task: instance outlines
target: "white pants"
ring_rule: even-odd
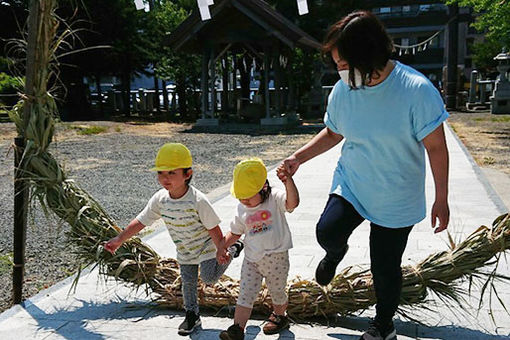
[[[261,288],[262,281],[263,277],[274,305],[282,305],[286,303],[288,299],[286,290],[287,280],[289,269],[289,258],[288,251],[283,252],[275,253],[265,255],[259,262],[250,262],[245,257],[242,267],[241,272],[240,289],[237,304],[244,307],[252,308]]]

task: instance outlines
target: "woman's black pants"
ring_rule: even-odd
[[[383,325],[391,321],[398,307],[402,285],[401,261],[412,226],[400,228],[390,228],[371,223],[370,240],[370,259],[376,297],[376,316],[375,321]],[[326,251],[326,256],[330,261],[337,262],[341,261],[348,239],[356,227],[362,223],[364,219],[347,200],[340,196],[332,194],[329,199],[316,227],[316,234],[319,245]]]

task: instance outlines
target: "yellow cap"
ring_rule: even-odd
[[[251,159],[244,160],[238,163],[234,169],[233,174],[233,182],[230,191],[233,196],[238,199],[246,199],[251,197],[258,193],[263,188],[267,178],[267,171],[265,166],[261,159],[257,158],[249,158]]]
[[[154,171],[171,171],[180,168],[190,168],[192,165],[192,159],[191,154],[187,147],[180,143],[165,143],[159,150],[156,157],[155,162],[155,166],[149,170]]]

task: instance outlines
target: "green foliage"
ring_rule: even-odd
[[[165,37],[173,31],[183,21],[188,17],[193,6],[197,6],[195,1],[181,1],[175,2],[166,0],[161,2],[160,6],[154,11],[150,13],[153,18],[151,29],[153,33],[152,36],[157,38],[155,42],[154,50],[155,70],[158,77],[167,80],[185,81],[188,84],[183,84],[184,86],[193,84],[193,78],[197,77],[200,70],[200,57],[175,52],[164,44]]]
[[[23,86],[23,82],[21,78],[11,76],[4,72],[0,72],[0,94],[15,94],[19,91],[21,91]],[[3,105],[12,106],[17,102],[18,98],[17,96],[10,96],[6,97],[0,97],[0,107]]]
[[[79,126],[71,125],[70,128],[76,130],[78,134],[83,135],[89,135],[98,134],[106,132],[109,128],[102,126]]]
[[[12,252],[10,253],[0,255],[0,275],[2,275],[11,271],[12,271],[13,261],[13,256]]]
[[[492,58],[500,52],[502,47],[510,48],[510,1],[506,0],[447,0],[446,3],[449,4],[457,3],[461,6],[471,7],[477,14],[476,21],[472,24],[477,30],[485,33],[486,42],[481,44],[475,44],[474,49],[476,64],[484,68],[489,68],[494,65]]]
[[[495,56],[500,53],[504,45],[499,41],[493,41],[491,38],[483,42],[473,44],[473,60],[478,70],[479,70],[486,74],[491,72],[495,72],[495,67],[497,66],[497,62],[494,59]]]
[[[13,77],[5,73],[1,72],[0,73],[0,94],[12,94],[19,90],[22,85],[22,81],[18,78],[17,77]]]

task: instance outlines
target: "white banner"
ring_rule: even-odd
[[[299,15],[303,15],[309,13],[307,2],[307,0],[297,0],[298,9]]]
[[[143,0],[134,0],[135,5],[137,10],[140,10],[145,8],[145,4],[144,4]]]
[[[213,4],[213,0],[197,0],[197,5],[198,5],[202,21],[211,19],[211,15],[209,9],[209,5]]]

